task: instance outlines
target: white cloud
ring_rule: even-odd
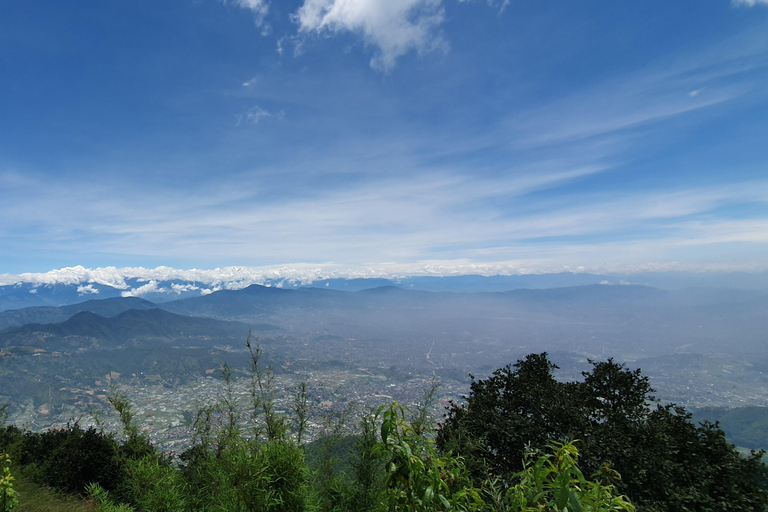
[[[78,286],[77,291],[78,295],[93,294],[98,294],[99,290],[95,288],[94,288],[92,284],[87,284],[89,285],[82,285]]]
[[[439,49],[446,50],[448,45],[439,32],[439,27],[444,20],[444,11],[440,0],[306,0],[293,17],[301,33],[315,32],[319,34],[349,32],[362,36],[366,44],[376,47],[376,52],[370,63],[373,68],[385,72],[393,69],[398,58],[410,51],[424,53]]]
[[[166,293],[168,290],[162,287],[158,287],[158,282],[154,280],[150,280],[147,284],[141,286],[121,293],[121,297],[139,297],[151,293]]]
[[[199,290],[199,287],[192,284],[183,284],[171,283],[171,290],[178,295],[184,292]]]
[[[0,274],[0,285],[14,284],[18,282],[27,282],[39,286],[43,285],[60,284],[74,285],[84,283],[92,283],[110,286],[117,289],[127,289],[128,287],[125,281],[126,277],[137,277],[135,269],[132,273],[130,269],[118,269],[114,267],[108,267],[93,269],[88,269],[80,266],[58,269],[43,273],[25,273],[17,275],[7,274]]]
[[[566,272],[583,273],[624,273],[678,271],[768,271],[768,263],[751,261],[723,263],[682,263],[678,262],[658,263],[653,262],[654,255],[658,256],[659,249],[669,251],[691,247],[696,251],[700,251],[699,245],[710,243],[722,243],[721,239],[707,239],[711,236],[702,226],[702,232],[686,241],[671,238],[658,240],[649,245],[647,241],[623,243],[612,242],[583,245],[574,244],[557,249],[563,254],[589,256],[590,263],[579,265],[564,264],[555,254],[544,256],[523,246],[517,247],[520,257],[516,259],[480,262],[464,259],[426,260],[410,263],[382,263],[350,267],[329,263],[320,265],[299,263],[290,265],[255,267],[230,267],[205,270],[201,269],[186,270],[161,267],[153,269],[129,267],[115,270],[125,279],[135,277],[138,270],[147,278],[154,277],[147,284],[121,293],[122,297],[138,297],[151,293],[174,293],[173,289],[159,286],[164,277],[172,275],[176,278],[180,276],[199,283],[218,283],[210,288],[198,288],[203,296],[223,289],[232,290],[241,289],[253,284],[281,286],[288,282],[307,285],[319,280],[351,278],[375,278],[398,279],[416,276],[505,275],[524,275]],[[739,229],[738,223],[725,223],[712,226],[714,232]],[[759,235],[760,224],[744,226],[765,241],[765,235]],[[605,256],[617,257],[625,263],[604,264]],[[59,275],[71,268],[53,271]],[[96,274],[104,269],[87,269]],[[13,284],[29,281],[16,280]],[[38,293],[34,287],[29,293]],[[617,284],[631,284],[626,281]],[[0,277],[12,277],[7,274]]]

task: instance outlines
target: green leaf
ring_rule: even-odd
[[[573,512],[583,512],[583,506],[579,497],[574,490],[570,490],[570,497],[568,501],[568,505]]]
[[[383,442],[386,444],[391,430],[391,425],[390,421],[387,420],[389,419],[385,419],[382,423],[381,428],[381,437]]]
[[[425,505],[429,505],[434,497],[434,491],[432,486],[431,485],[426,488],[424,495],[424,503]]]
[[[562,510],[567,506],[569,499],[569,491],[570,477],[569,473],[563,472],[558,474],[555,480],[555,503],[557,508]]]

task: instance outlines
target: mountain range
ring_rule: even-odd
[[[75,267],[46,274],[15,276],[0,273],[0,311],[13,310],[36,306],[58,307],[91,299],[102,299],[120,297],[139,297],[154,303],[160,303],[203,296],[221,290],[236,291],[255,283],[272,288],[291,289],[316,288],[352,292],[387,286],[395,286],[403,289],[440,292],[503,292],[521,289],[547,289],[602,284],[634,284],[669,290],[679,290],[692,287],[762,291],[768,291],[768,272],[735,273],[648,272],[633,274],[594,274],[582,272],[565,272],[548,274],[416,276],[396,276],[372,278],[325,278],[309,274],[305,276],[274,276],[250,272],[246,269],[234,269],[226,275],[201,271],[179,271],[172,269],[143,270],[143,277],[137,277],[134,268],[129,276],[120,274],[123,269],[100,269],[102,274],[79,267]]]
[[[206,295],[156,303],[134,297],[119,297],[81,302],[58,307],[33,307],[0,312],[0,346],[22,345],[40,347],[57,343],[67,346],[90,345],[94,340],[113,347],[133,340],[198,338],[243,340],[249,328],[308,338],[336,335],[343,339],[375,340],[396,348],[401,340],[424,340],[418,344],[440,343],[446,351],[458,352],[470,340],[485,340],[502,345],[539,346],[543,349],[604,351],[606,346],[616,353],[642,352],[658,355],[670,350],[716,352],[726,345],[731,351],[752,352],[764,351],[764,333],[768,331],[768,292],[708,288],[669,290],[633,285],[592,285],[544,289],[521,289],[502,292],[438,292],[407,289],[390,285],[356,291],[342,291],[325,288],[282,288],[254,285],[238,290],[221,290]]]

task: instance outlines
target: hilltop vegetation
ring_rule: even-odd
[[[521,454],[531,447],[540,448],[553,439],[579,439],[584,472],[598,474],[608,466],[623,475],[616,487],[644,509],[657,511],[758,510],[756,504],[765,502],[766,473],[760,459],[763,452],[754,452],[744,459],[726,440],[725,433],[714,423],[704,423],[697,427],[691,421],[692,417],[683,407],[655,405],[649,380],[639,370],[631,371],[611,360],[592,363],[592,370],[583,374],[583,380],[578,382],[559,382],[552,375],[556,368],[543,353],[530,355],[515,364],[498,370],[488,379],[473,381],[470,393],[461,404],[452,404],[439,432],[438,443],[441,449],[463,456],[478,479],[488,472],[509,477],[522,470]]]
[[[177,459],[158,451],[136,424],[131,404],[115,387],[110,398],[124,428],[121,436],[73,424],[62,430],[35,433],[8,426],[0,430],[0,450],[11,454],[19,473],[63,491],[88,495],[100,511],[130,510],[391,511],[473,510],[480,511],[578,510],[597,511],[638,510],[667,511],[768,511],[765,468],[760,461],[760,451],[741,458],[716,424],[693,425],[683,408],[653,406],[648,379],[611,361],[596,363],[581,381],[563,383],[552,379],[553,366],[544,354],[534,354],[494,373],[489,379],[473,381],[471,393],[460,403],[453,404],[443,422],[436,424],[428,412],[434,389],[426,391],[423,405],[412,412],[394,403],[355,420],[341,414],[329,420],[328,436],[308,446],[304,439],[308,407],[306,387],[298,388],[290,417],[275,410],[272,370],[259,367],[261,349],[251,346],[250,400],[245,414],[233,392],[232,373],[224,367],[225,392],[217,401],[199,410],[189,427],[192,446]],[[359,421],[359,435],[351,442],[343,443],[340,426],[346,421]]]

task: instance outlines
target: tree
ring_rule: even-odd
[[[581,466],[586,474],[599,473],[605,461],[623,477],[616,487],[641,509],[661,511],[768,510],[768,496],[761,485],[765,478],[765,467],[760,463],[761,451],[744,458],[727,442],[719,426],[707,423],[697,427],[690,422],[691,417],[682,407],[656,405],[648,378],[613,361],[591,362],[593,370],[584,373],[582,382],[559,382],[554,377],[555,365],[543,354],[532,354],[512,365],[498,370],[485,380],[472,380],[470,392],[462,404],[452,403],[438,433],[438,447],[445,453],[451,451],[464,457],[477,482],[491,474],[506,480],[522,470],[526,449],[543,449],[549,441],[579,440]]]

